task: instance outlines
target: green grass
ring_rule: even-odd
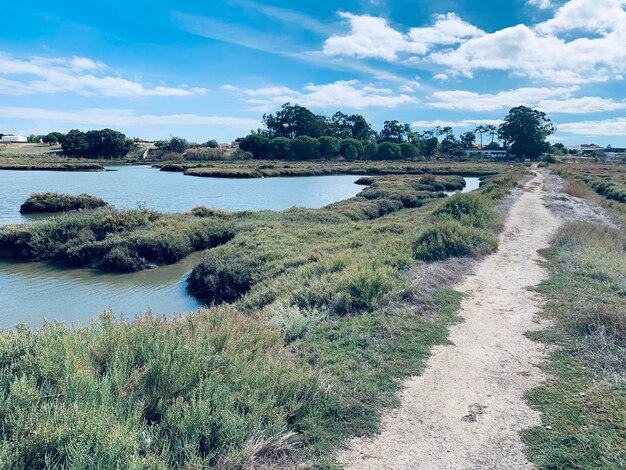
[[[553,376],[548,383],[529,392],[527,398],[531,405],[542,412],[543,426],[530,429],[523,434],[531,460],[541,469],[613,469],[626,467],[626,286],[626,235],[623,229],[613,229],[585,223],[574,223],[561,228],[544,254],[552,276],[540,285],[539,290],[546,298],[545,316],[553,322],[550,328],[534,335],[538,339],[558,347],[545,369]]]

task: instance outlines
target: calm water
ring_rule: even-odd
[[[33,192],[49,191],[73,194],[88,193],[99,197],[119,208],[124,209],[145,205],[149,208],[166,212],[183,212],[199,205],[231,211],[268,209],[281,210],[295,206],[318,208],[334,202],[352,197],[362,190],[362,186],[352,184],[359,178],[355,176],[336,176],[248,179],[223,179],[185,176],[181,173],[162,172],[148,166],[110,167],[115,171],[99,172],[65,172],[0,170],[0,224],[25,222],[33,219],[19,214],[19,206]]]
[[[174,212],[187,210],[199,204],[226,210],[238,210],[283,209],[294,206],[319,207],[356,195],[364,187],[353,184],[357,176],[341,176],[252,179],[222,179],[187,177],[177,173],[162,172],[148,167],[120,167],[118,172],[81,173],[0,171],[0,225],[28,220],[19,215],[18,207],[31,192],[52,191],[77,194],[83,192],[96,195],[121,208],[136,207],[138,203],[157,210]],[[44,319],[86,324],[95,316],[108,308],[117,314],[131,317],[144,312],[149,308],[156,314],[171,315],[195,310],[200,306],[185,290],[185,278],[202,257],[202,253],[197,253],[176,264],[133,274],[105,274],[86,269],[59,269],[44,263],[17,263],[0,261],[0,329],[9,329],[22,322],[32,326],[40,326]],[[478,178],[467,178],[466,191],[476,189],[479,182]]]

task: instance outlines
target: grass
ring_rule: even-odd
[[[240,162],[190,162],[160,163],[154,164],[163,171],[183,172],[191,176],[245,178],[336,175],[352,174],[359,175],[397,175],[401,174],[412,175],[447,175],[480,176],[501,174],[506,167],[501,164],[486,163],[434,162],[429,163],[404,161],[371,161],[349,162],[306,161],[294,162],[263,160]]]
[[[532,407],[542,412],[543,425],[524,432],[523,436],[528,448],[528,455],[538,468],[551,469],[613,469],[626,467],[626,283],[626,235],[623,228],[616,229],[587,223],[573,223],[562,227],[543,254],[551,274],[549,279],[540,285],[539,290],[547,299],[544,315],[551,321],[552,326],[547,330],[534,334],[534,338],[558,347],[546,367],[552,378],[548,383],[529,392],[526,397]]]
[[[32,193],[20,207],[20,213],[46,213],[61,212],[77,210],[94,209],[108,205],[103,199],[86,194],[74,195],[62,194],[51,192],[45,193]]]
[[[577,163],[575,164],[561,164],[554,167],[556,173],[575,182],[581,183],[607,199],[621,203],[626,203],[626,165],[618,163],[611,164],[607,163],[602,164],[596,163]],[[581,193],[581,197],[586,196]]]
[[[73,329],[63,325],[49,325],[38,331],[22,327],[0,336],[0,465],[9,468],[115,468],[246,468],[276,465],[291,468],[301,464],[319,468],[332,468],[332,453],[349,438],[377,432],[381,408],[396,405],[400,379],[421,373],[433,345],[446,343],[449,323],[456,321],[461,295],[444,287],[423,287],[409,283],[407,269],[420,269],[411,244],[422,230],[440,223],[457,224],[464,229],[488,235],[493,228],[478,211],[489,213],[498,198],[507,193],[522,173],[505,172],[486,179],[479,202],[444,200],[440,190],[460,183],[454,175],[376,175],[357,197],[319,209],[226,213],[200,207],[187,214],[166,215],[144,211],[81,214],[77,219],[66,216],[12,230],[23,233],[25,250],[67,237],[63,250],[91,223],[102,232],[92,230],[124,247],[145,236],[151,243],[176,240],[199,229],[232,230],[233,238],[208,250],[189,278],[190,291],[214,306],[198,313],[170,321],[149,316],[119,323],[108,314],[90,326]]]

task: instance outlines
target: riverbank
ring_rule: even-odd
[[[188,465],[244,467],[264,463],[325,462],[346,437],[376,432],[381,407],[395,403],[400,378],[420,372],[431,346],[445,341],[448,324],[454,320],[460,299],[459,294],[442,287],[423,289],[409,280],[409,268],[423,265],[422,259],[444,258],[459,252],[474,256],[494,248],[489,240],[499,223],[491,207],[510,190],[522,174],[513,172],[486,179],[480,192],[438,200],[417,185],[416,177],[386,178],[366,188],[372,199],[362,196],[321,209],[293,209],[282,212],[242,213],[233,217],[242,227],[231,241],[209,251],[194,276],[200,292],[231,292],[230,304],[173,321],[149,317],[119,324],[109,315],[92,326],[75,330],[60,324],[29,331],[23,328],[5,336],[0,346],[12,367],[0,376],[10,391],[5,402],[7,414],[17,418],[3,426],[4,466],[39,466],[48,455],[61,464],[77,457],[84,466],[117,464],[163,468]],[[425,235],[440,225],[451,236],[436,240]],[[417,196],[422,192],[429,194],[426,205]]]

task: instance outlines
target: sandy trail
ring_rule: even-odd
[[[469,276],[457,289],[467,294],[460,313],[465,321],[451,327],[450,338],[454,345],[436,347],[423,375],[407,380],[401,396],[401,406],[383,417],[380,435],[373,438],[360,438],[352,441],[348,449],[337,456],[346,469],[508,469],[533,468],[523,454],[524,448],[518,433],[521,429],[540,424],[539,414],[528,407],[523,399],[524,392],[541,382],[543,375],[535,365],[544,359],[544,351],[541,345],[526,338],[523,333],[541,328],[535,316],[540,306],[538,295],[526,288],[537,284],[547,276],[538,263],[537,250],[547,246],[550,234],[558,227],[558,222],[544,204],[543,175],[538,173],[526,184],[525,189],[512,206],[501,237],[500,250],[478,265],[474,276]]]

